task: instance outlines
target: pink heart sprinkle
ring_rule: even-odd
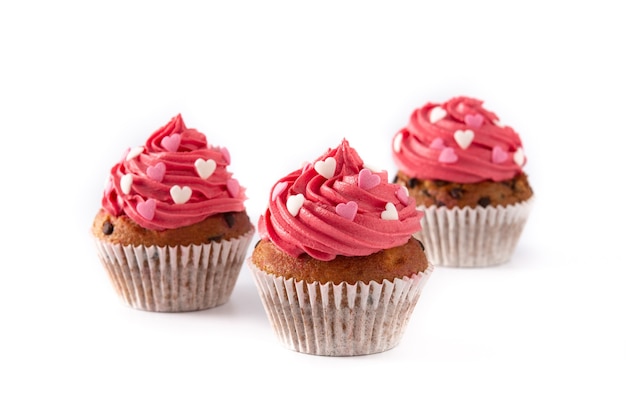
[[[180,134],[176,133],[169,136],[166,136],[162,139],[161,143],[162,145],[167,151],[172,152],[176,152],[180,146],[181,138]]]
[[[429,148],[435,149],[439,149],[441,150],[445,148],[445,146],[443,140],[444,139],[437,137],[439,138],[436,138],[430,143]]]
[[[222,154],[227,165],[229,165],[231,162],[231,157],[229,152],[227,148],[223,147],[219,149],[220,150]]]
[[[231,178],[227,180],[226,187],[231,197],[237,197],[239,193],[240,189],[240,185],[236,179]]]
[[[148,177],[155,181],[160,182],[163,180],[165,173],[166,167],[164,163],[159,161],[156,165],[148,167],[146,172],[147,172]]]
[[[508,158],[508,154],[499,146],[495,146],[492,151],[492,162],[496,164],[499,164],[505,162]]]
[[[147,201],[143,202],[139,202],[136,207],[138,213],[143,217],[148,220],[152,220],[154,218],[156,206],[156,200],[152,199],[148,199]]]
[[[336,213],[340,216],[350,221],[354,220],[356,214],[358,209],[358,205],[355,201],[350,201],[346,203],[339,203],[335,208]]]
[[[105,194],[109,194],[113,188],[113,182],[111,177],[109,176],[106,182],[105,187],[105,191],[104,189]]]
[[[407,188],[405,186],[401,186],[396,192],[396,195],[401,203],[405,205],[408,205],[409,201],[409,197]]]
[[[282,181],[276,184],[272,192],[271,201],[275,201],[279,194],[280,195],[287,187],[287,182]]]
[[[464,117],[465,124],[473,128],[477,128],[481,127],[484,121],[484,117],[480,114],[473,115],[469,114]]]
[[[439,162],[446,163],[453,163],[457,162],[458,158],[453,148],[449,147],[445,147],[441,152],[438,158]]]
[[[360,171],[358,177],[358,186],[364,190],[368,190],[375,187],[379,184],[381,180],[379,176],[372,173],[370,169],[365,168]]]

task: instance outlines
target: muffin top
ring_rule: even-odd
[[[443,103],[429,103],[413,111],[406,126],[401,129],[392,140],[392,156],[399,169],[410,176],[418,179],[441,180],[460,183],[474,183],[487,180],[498,181],[510,180],[522,172],[526,159],[519,135],[511,127],[501,124],[497,115],[485,109],[481,100],[460,96]]]
[[[158,231],[180,228],[198,223],[216,214],[245,211],[244,201],[246,200],[245,190],[226,168],[230,163],[230,155],[227,148],[209,145],[205,135],[194,129],[187,128],[180,114],[168,123],[153,133],[143,145],[127,149],[120,161],[111,168],[102,199],[102,209],[111,216],[126,216],[143,228]]]
[[[293,257],[305,254],[322,261],[329,261],[338,256],[366,256],[382,250],[405,245],[414,234],[421,229],[420,221],[424,213],[417,210],[414,199],[408,195],[406,187],[389,182],[387,171],[375,172],[365,167],[361,158],[345,138],[337,148],[330,149],[319,158],[282,178],[272,186],[268,208],[259,218],[258,227],[260,237],[271,241],[284,252]]]

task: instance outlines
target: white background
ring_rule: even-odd
[[[270,414],[285,415],[557,416],[564,415],[625,416],[626,368],[624,241],[625,42],[626,30],[618,2],[385,1],[381,2],[316,1],[309,4],[274,1],[204,2],[73,1],[5,2],[0,6],[0,109],[3,265],[0,294],[0,416],[107,415],[125,416]],[[350,358],[314,357],[290,351],[278,345],[245,265],[229,304],[211,310],[180,314],[147,313],[126,308],[116,297],[97,258],[88,231],[99,204],[106,173],[127,147],[138,145],[179,112],[188,126],[204,131],[210,142],[230,148],[233,172],[248,191],[247,209],[254,222],[265,207],[270,187],[277,179],[346,138],[368,164],[393,171],[389,141],[416,107],[428,101],[443,101],[457,94],[479,98],[522,136],[528,158],[527,169],[537,200],[512,261],[503,266],[480,269],[437,268],[426,286],[399,347],[381,354]]]

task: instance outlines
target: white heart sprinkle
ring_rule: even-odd
[[[190,199],[192,192],[191,188],[189,186],[185,186],[181,188],[179,185],[173,185],[170,190],[170,194],[175,204],[184,204]]]
[[[193,163],[199,176],[203,179],[207,179],[212,175],[216,168],[216,163],[213,159],[204,160],[200,158]]]
[[[322,161],[317,161],[314,166],[315,170],[321,175],[328,179],[332,178],[335,172],[336,166],[336,161],[334,157],[329,157]]]
[[[292,195],[288,197],[286,204],[288,210],[293,217],[297,216],[305,200],[303,194],[298,194],[296,195]]]
[[[393,148],[394,152],[399,153],[401,150],[401,146],[404,136],[405,135],[401,132],[394,137],[393,142]]]
[[[435,107],[430,111],[429,116],[430,123],[434,124],[441,120],[442,119],[447,116],[447,111],[444,109],[440,107]]]
[[[523,150],[520,146],[520,148],[518,148],[514,154],[513,158],[515,163],[521,167],[524,164],[525,160],[525,155]]]
[[[398,213],[396,209],[394,204],[390,202],[388,202],[385,207],[385,212],[384,210],[381,214],[381,218],[384,220],[398,220],[399,218]]]
[[[132,148],[129,152],[126,157],[127,162],[128,161],[134,158],[143,152],[144,148],[143,146],[139,146]]]
[[[463,149],[467,149],[470,145],[472,142],[474,138],[474,133],[473,131],[468,129],[469,130],[459,130],[455,131],[454,136],[454,138],[457,144]]]
[[[121,189],[124,194],[128,194],[130,191],[133,181],[133,179],[132,174],[124,174],[120,179],[120,185]]]

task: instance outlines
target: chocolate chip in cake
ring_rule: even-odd
[[[104,235],[110,235],[112,234],[114,230],[114,226],[108,220],[104,222],[102,226],[102,231]]]
[[[419,184],[419,180],[415,178],[410,178],[410,179],[408,183],[409,188],[414,188]]]
[[[436,206],[439,207],[447,206],[446,205],[446,203],[439,200],[436,201]]]
[[[478,200],[478,205],[485,207],[489,206],[491,204],[491,200],[490,197],[486,196],[482,197]]]
[[[224,213],[224,216],[223,214],[225,220],[228,225],[229,228],[231,228],[234,226],[235,222],[235,218],[232,212],[227,212],[229,213]]]
[[[460,187],[456,187],[449,190],[449,194],[452,198],[457,199],[457,200],[461,198],[463,194],[463,189],[459,188]]]
[[[223,235],[214,235],[216,236],[212,236],[208,237],[207,241],[209,242],[216,241],[220,241],[222,239]]]
[[[442,187],[448,184],[448,182],[443,180],[434,180],[433,182],[436,186],[441,187]]]

